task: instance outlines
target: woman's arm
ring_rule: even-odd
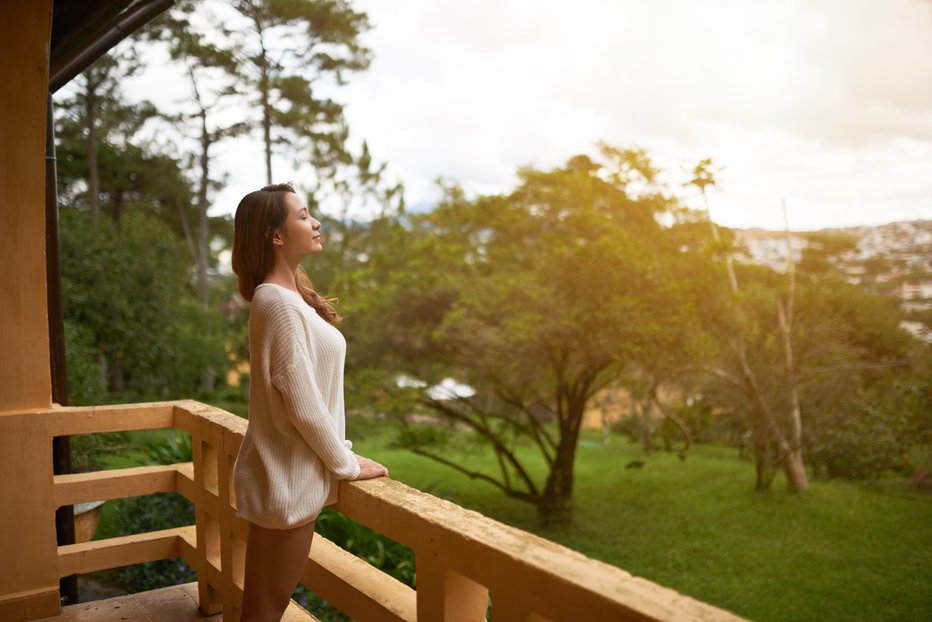
[[[361,468],[355,456],[339,436],[333,418],[317,385],[309,353],[306,346],[304,330],[297,316],[298,311],[282,298],[273,305],[266,305],[264,318],[266,323],[262,347],[267,350],[272,385],[281,393],[288,412],[289,420],[295,427],[308,445],[322,461],[327,469],[339,479],[352,480],[358,477]]]

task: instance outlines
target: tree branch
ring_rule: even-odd
[[[684,445],[680,452],[681,457],[685,456],[685,452],[689,449],[693,441],[690,431],[684,421],[667,408],[657,396],[657,385],[655,384],[651,390],[651,400],[658,408],[662,414],[672,421],[680,428],[684,436]]]
[[[529,490],[534,494],[539,494],[538,490],[530,476],[518,460],[515,454],[508,449],[491,429],[441,402],[428,398],[422,398],[419,402],[428,407],[443,413],[475,430],[492,444],[494,450],[505,457],[512,465]],[[458,397],[457,400],[465,403],[472,409],[478,411],[480,410],[464,399]]]
[[[492,484],[504,492],[507,496],[525,501],[537,505],[540,500],[540,495],[535,491],[531,493],[521,491],[513,488],[486,474],[470,470],[448,459],[429,451],[418,448],[412,448],[411,451],[416,454],[424,456],[436,461],[464,474],[473,479],[478,479]]]
[[[547,430],[541,424],[531,410],[519,399],[506,393],[504,389],[500,389],[495,392],[502,401],[516,408],[525,414],[526,419],[529,424],[526,428],[533,437],[550,465],[554,459],[547,450],[548,445],[554,452],[558,446]]]

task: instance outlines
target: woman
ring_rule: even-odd
[[[291,184],[268,186],[245,196],[237,207],[232,261],[242,296],[251,302],[249,324],[250,372],[249,409],[250,422],[235,464],[233,479],[238,514],[250,523],[246,554],[241,622],[278,622],[285,611],[309,554],[316,518],[323,507],[337,501],[338,480],[365,479],[389,475],[383,465],[351,453],[351,441],[345,441],[343,378],[345,339],[333,325],[341,319],[329,302],[315,292],[299,261],[322,251],[320,223],[312,218]]]

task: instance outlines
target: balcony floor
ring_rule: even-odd
[[[39,622],[199,622],[203,621],[222,622],[222,614],[206,617],[200,614],[197,604],[197,583],[190,583],[155,590],[73,605],[64,608],[60,616],[44,618]],[[281,622],[316,622],[318,620],[292,601],[283,617]]]

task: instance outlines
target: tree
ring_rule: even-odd
[[[190,167],[194,172],[196,189],[194,210],[197,225],[193,232],[189,221],[188,206],[177,196],[175,207],[189,248],[196,267],[197,285],[202,309],[209,309],[209,290],[208,271],[211,261],[210,239],[217,229],[215,218],[213,228],[208,212],[210,206],[209,193],[220,184],[211,174],[211,149],[224,140],[247,132],[248,125],[241,121],[220,125],[216,112],[229,100],[243,98],[237,86],[242,80],[234,51],[223,45],[230,41],[230,32],[221,26],[213,24],[212,33],[221,43],[211,43],[195,26],[191,17],[197,6],[186,1],[148,27],[147,34],[151,39],[167,43],[170,57],[183,68],[191,90],[191,110],[168,116],[174,126],[181,125],[184,129],[182,134],[186,136],[191,129],[197,137],[197,149],[190,159]]]
[[[140,396],[188,395],[199,386],[204,368],[209,365],[220,369],[225,363],[225,336],[220,318],[189,304],[192,298],[182,244],[155,216],[138,210],[128,213],[119,226],[111,222],[95,222],[89,214],[65,207],[62,211],[61,243],[63,296],[66,326],[76,330],[72,343],[80,339],[83,351],[97,352],[99,383],[113,395],[131,391]],[[80,379],[78,386],[91,384],[89,379]]]
[[[249,92],[256,94],[252,104],[260,111],[261,135],[264,146],[267,184],[273,183],[272,156],[276,146],[288,145],[291,153],[306,153],[322,179],[339,166],[352,162],[345,148],[347,134],[342,105],[322,94],[324,80],[333,80],[340,85],[345,83],[345,72],[366,70],[370,61],[370,52],[357,39],[369,26],[366,14],[353,11],[345,0],[239,0],[233,5],[246,19],[248,32],[241,46],[243,63]]]
[[[78,76],[75,82],[78,88],[70,98],[60,102],[58,134],[63,147],[58,153],[60,178],[64,181],[62,199],[66,201],[82,197],[96,220],[100,216],[102,195],[107,197],[113,220],[118,221],[122,215],[125,194],[135,187],[135,173],[145,159],[145,154],[131,142],[145,123],[155,115],[154,107],[148,102],[130,106],[123,100],[120,85],[123,79],[136,73],[141,68],[133,47],[123,47],[102,57]],[[80,178],[87,185],[67,183]]]
[[[777,462],[782,465],[791,489],[795,491],[808,490],[808,480],[802,459],[802,432],[798,400],[792,399],[786,404],[769,400],[760,374],[752,362],[757,353],[750,351],[748,333],[751,328],[746,307],[748,302],[761,291],[741,292],[730,247],[724,243],[709,210],[706,189],[717,185],[711,159],[704,159],[692,171],[693,177],[689,184],[697,187],[702,194],[705,211],[711,233],[714,254],[723,257],[730,299],[728,306],[731,321],[723,327],[715,317],[714,322],[719,324],[717,334],[724,344],[734,369],[714,368],[715,375],[725,382],[740,388],[745,393],[742,408],[751,417],[758,471],[757,489],[767,489],[770,485],[773,476],[769,466],[774,453]],[[776,301],[779,320],[776,332],[782,336],[783,355],[782,366],[767,365],[765,373],[772,375],[782,374],[784,387],[791,396],[796,393],[791,333],[794,279],[792,264],[792,252],[789,253],[790,290],[785,297]]]
[[[447,185],[445,199],[429,214],[412,218],[411,233],[391,247],[392,257],[376,259],[370,268],[387,267],[385,274],[369,273],[373,288],[363,302],[368,308],[357,322],[377,322],[377,327],[349,332],[353,347],[377,356],[369,365],[379,364],[427,383],[416,391],[415,403],[428,412],[472,430],[491,448],[498,460],[498,474],[490,474],[460,463],[422,441],[412,427],[407,438],[413,450],[499,488],[508,496],[534,504],[545,522],[570,519],[575,457],[583,414],[592,397],[627,369],[641,365],[642,353],[670,347],[678,338],[671,326],[689,326],[691,304],[677,280],[679,255],[667,245],[656,216],[670,205],[666,197],[652,189],[633,195],[634,179],[650,186],[630,153],[603,147],[600,160],[578,155],[553,171],[522,169],[520,186],[508,196],[481,196],[468,201],[456,185]],[[537,481],[517,446],[529,442],[545,465],[546,479]],[[446,377],[471,386],[475,392],[442,393],[435,388]]]
[[[929,442],[930,385],[928,367],[932,348],[902,330],[900,324],[905,316],[898,300],[846,282],[836,270],[801,275],[798,305],[798,326],[795,337],[800,379],[800,399],[807,414],[807,433],[804,441],[809,463],[817,474],[828,477],[871,478],[891,472],[909,473],[909,449]]]

